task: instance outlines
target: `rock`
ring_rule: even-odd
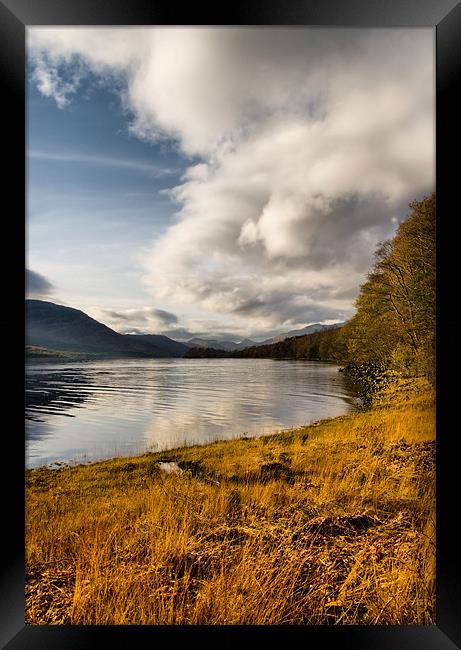
[[[183,471],[176,462],[159,462],[158,465],[159,469],[169,474],[181,474]]]

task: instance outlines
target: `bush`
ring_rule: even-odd
[[[357,390],[358,396],[362,403],[363,408],[367,408],[371,407],[375,394],[383,389],[398,377],[401,374],[384,363],[374,362],[369,362],[358,364],[351,363],[342,369],[345,375],[350,378],[355,385]]]

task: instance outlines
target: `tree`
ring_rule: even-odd
[[[357,313],[345,327],[349,355],[356,362],[379,362],[407,374],[425,374],[433,378],[434,370],[435,326],[435,193],[419,201],[409,204],[412,211],[406,220],[400,224],[394,239],[379,244],[375,254],[375,263],[356,301]]]

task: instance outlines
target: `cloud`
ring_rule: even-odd
[[[155,177],[173,174],[176,170],[168,168],[160,168],[150,163],[136,160],[114,158],[101,156],[75,154],[71,153],[66,153],[50,152],[39,150],[32,150],[28,152],[28,158],[39,160],[75,163],[82,163],[88,165],[126,169],[147,173]]]
[[[151,333],[155,334],[160,333],[162,329],[166,328],[178,323],[178,319],[176,315],[165,310],[148,307],[138,309],[127,309],[119,310],[97,309],[91,309],[91,312],[94,317],[110,327],[122,333]]]
[[[179,209],[166,232],[143,250],[144,282],[158,303],[191,306],[226,323],[228,329],[248,333],[333,318],[343,319],[353,314],[353,299],[366,275],[377,242],[393,234],[397,220],[404,218],[410,201],[432,191],[434,183],[434,49],[432,29],[208,28],[102,29],[91,28],[61,29],[29,28],[30,57],[40,71],[47,64],[49,83],[40,89],[58,102],[70,101],[83,66],[104,78],[117,78],[132,133],[147,141],[172,140],[191,161],[182,181],[168,193]]]
[[[26,295],[31,298],[36,298],[47,297],[54,292],[54,287],[52,283],[42,275],[32,270],[26,269]]]
[[[34,65],[33,78],[39,90],[44,96],[53,98],[60,109],[62,109],[70,103],[69,95],[73,94],[77,91],[81,77],[75,69],[66,82],[60,75],[58,68],[49,61],[45,55],[35,57]]]
[[[201,337],[210,334],[210,332],[206,330],[205,331],[199,330],[197,331],[188,329],[184,327],[178,327],[176,328],[163,330],[161,333],[166,336],[179,341],[186,341],[192,338],[197,337]],[[229,336],[232,340],[232,336],[235,336],[235,333]]]

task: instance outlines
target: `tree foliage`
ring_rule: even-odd
[[[356,301],[357,313],[344,327],[349,359],[357,363],[370,362],[379,363],[407,375],[425,374],[432,379],[434,372],[435,340],[435,282],[436,278],[435,233],[435,193],[421,200],[410,203],[411,212],[408,217],[399,227],[394,238],[380,244],[375,254],[375,263]]]

